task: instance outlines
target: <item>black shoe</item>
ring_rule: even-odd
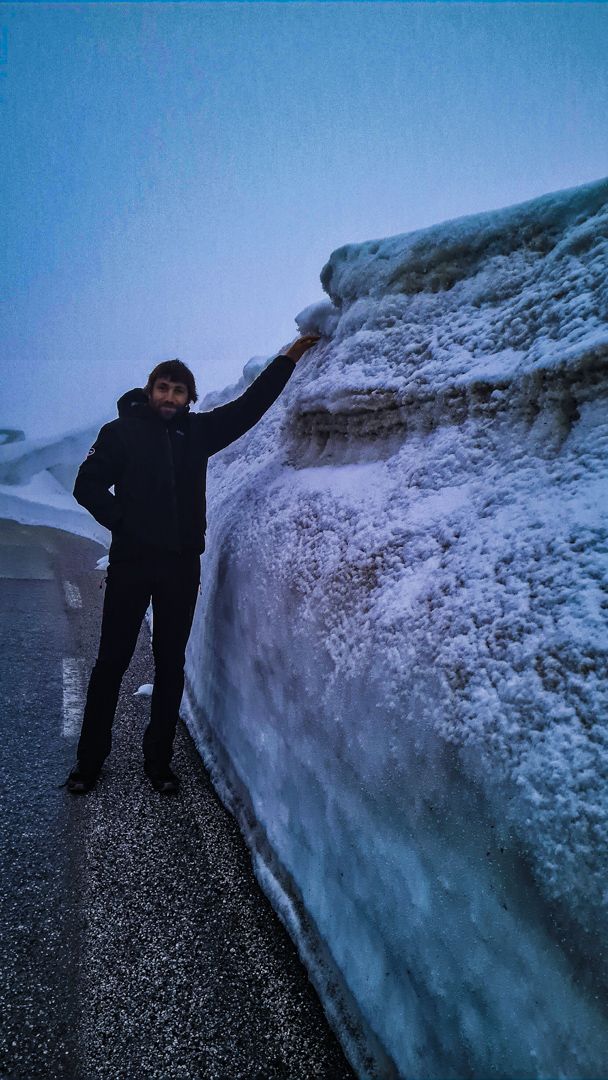
[[[77,761],[70,773],[65,783],[69,792],[76,794],[84,794],[91,790],[96,784],[100,774],[100,769],[86,769],[79,760]]]
[[[160,768],[155,768],[144,764],[144,771],[155,791],[165,794],[175,794],[178,790],[179,782],[177,777],[168,766]]]

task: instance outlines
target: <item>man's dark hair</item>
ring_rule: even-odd
[[[194,376],[190,370],[183,362],[176,358],[171,360],[165,361],[159,364],[150,372],[145,389],[146,394],[150,394],[156,380],[160,378],[165,378],[175,382],[180,382],[185,384],[188,390],[189,398],[189,402],[196,402],[198,398]]]

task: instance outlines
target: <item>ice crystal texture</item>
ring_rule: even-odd
[[[412,1078],[605,1076],[608,1057],[606,950],[608,882],[607,595],[606,461],[608,454],[608,182],[604,181],[402,236],[344,247],[333,253],[321,275],[329,299],[302,312],[297,325],[324,335],[301,361],[279,401],[253,431],[213,460],[209,479],[210,531],[188,664],[191,730],[249,836],[261,879],[296,938],[361,1076],[398,1074]],[[359,1022],[368,1056],[347,1026],[346,1015]]]

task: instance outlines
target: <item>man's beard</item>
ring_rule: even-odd
[[[156,407],[156,410],[163,420],[168,421],[181,416],[186,412],[188,406],[172,406],[174,407],[164,405]]]

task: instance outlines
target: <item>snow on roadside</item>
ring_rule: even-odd
[[[605,518],[608,444],[608,183],[604,181],[522,205],[335,252],[322,273],[330,298],[299,313],[298,328],[323,337],[303,359],[284,393],[257,428],[213,461],[209,481],[210,526],[200,600],[188,652],[187,719],[219,787],[241,821],[262,883],[297,941],[329,1014],[361,1076],[603,1076],[608,1053],[606,1014],[608,740],[606,735],[608,540]],[[51,440],[18,440],[0,445],[0,516],[62,528],[106,542],[109,536],[71,498],[71,483],[97,428]],[[268,360],[254,357],[237,385],[202,402],[206,409],[240,392]]]
[[[210,532],[203,564],[203,594],[189,648],[190,724],[234,808],[249,806],[251,841],[275,886],[274,903],[287,912],[298,897],[302,940],[312,927],[333,958],[325,974],[311,962],[321,994],[356,1001],[362,1024],[407,1076],[516,1075],[601,1075],[608,1056],[608,1027],[600,1001],[606,1000],[608,755],[606,459],[608,455],[608,183],[603,181],[516,207],[334,252],[322,276],[333,305],[334,329],[301,362],[280,400],[255,430],[213,462],[209,482]]]
[[[78,468],[97,434],[98,428],[87,428],[58,438],[38,439],[24,439],[0,445],[0,518],[17,521],[22,524],[43,525],[69,531],[109,546],[109,533],[92,518],[73,498],[72,490]]]

